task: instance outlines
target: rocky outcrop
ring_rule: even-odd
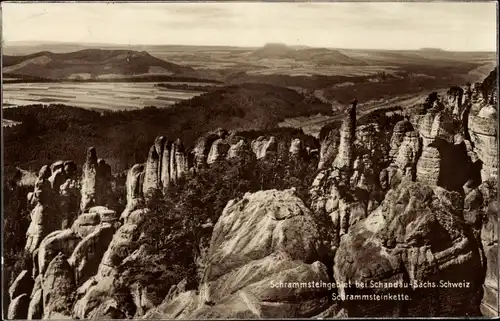
[[[34,283],[34,282],[29,271],[23,270],[10,286],[9,291],[10,303],[8,307],[7,316],[8,319],[26,319],[28,316],[28,309],[30,301],[30,296]]]
[[[145,164],[136,164],[129,172],[127,180],[127,186],[138,180],[141,187],[141,192],[132,189],[128,189],[134,196],[127,194],[128,199],[127,204],[131,207],[137,206],[136,202],[143,199],[148,200],[156,198],[163,192],[167,190],[171,184],[175,184],[189,171],[188,156],[185,151],[183,144],[179,139],[174,142],[168,140],[162,136],[158,136],[149,151],[147,160]]]
[[[422,140],[422,153],[417,163],[416,176],[418,181],[434,184],[452,190],[460,190],[464,183],[474,175],[475,167],[469,155],[472,152],[468,151],[464,138],[457,140],[460,135],[460,131],[461,122],[453,117],[450,111],[441,107],[433,107],[427,111],[426,115],[418,115],[411,119]],[[458,168],[462,169],[458,172],[452,168]]]
[[[80,193],[79,184],[77,180],[72,176],[68,176],[65,181],[60,187],[60,202],[61,223],[61,228],[64,229],[68,228],[73,223],[76,218],[78,214],[79,203],[80,199]]]
[[[12,320],[27,319],[30,300],[29,296],[26,294],[22,294],[11,301],[10,306],[9,304],[8,310],[7,319]]]
[[[32,200],[33,199],[36,205],[30,213],[31,222],[27,232],[27,242],[25,248],[29,253],[33,253],[37,248],[43,238],[58,228],[58,218],[57,195],[53,190],[49,180],[50,174],[50,168],[47,166],[43,166],[36,182]]]
[[[98,195],[96,195],[97,175],[97,154],[95,148],[92,147],[88,149],[85,163],[82,170],[83,172],[82,176],[81,189],[82,198],[81,199],[81,204],[80,208],[82,212],[86,211],[90,207],[98,205],[97,202]]]
[[[356,111],[357,101],[354,101],[350,107],[346,109],[346,116],[343,121],[341,126],[340,133],[340,140],[338,153],[333,163],[333,166],[339,169],[347,169],[351,168],[354,158],[353,147],[355,139],[356,121]]]
[[[154,144],[150,149],[149,152],[145,167],[144,176],[143,190],[143,194],[147,200],[148,199],[154,198],[155,194],[160,191],[161,186],[160,185],[161,179],[159,174],[161,167],[159,156]]]
[[[478,242],[482,249],[482,260],[484,275],[483,290],[480,308],[483,316],[494,317],[498,316],[499,311],[498,292],[498,277],[499,273],[498,262],[498,214],[499,212],[497,194],[497,182],[493,180],[488,180],[476,188],[470,188],[470,186],[464,186],[464,191],[466,195],[464,202],[464,219],[471,227]]]
[[[464,102],[464,91],[461,87],[455,86],[449,89],[446,94],[444,101],[445,106],[449,109],[454,116],[459,117],[462,115]]]
[[[406,173],[408,167],[411,171],[414,176],[416,168],[417,162],[420,155],[420,139],[418,133],[414,131],[407,131],[404,136],[397,153],[395,157],[394,163],[405,173]]]
[[[296,139],[293,139],[290,145],[289,152],[292,157],[298,157],[300,158],[305,156],[306,152],[303,145],[302,141],[298,138],[294,138]]]
[[[267,138],[263,136],[261,136],[251,142],[251,147],[258,160],[264,158],[269,155],[274,155],[277,151],[277,147],[278,147],[276,139],[274,136]]]
[[[69,257],[74,250],[81,239],[71,228],[66,230],[59,230],[52,233],[45,238],[42,242],[39,249],[38,254],[38,269],[40,274],[44,274],[49,264],[59,253],[63,253],[65,257]]]
[[[92,147],[88,149],[86,159],[82,169],[81,190],[81,198],[80,211],[85,212],[90,208],[96,206],[109,206],[111,189],[111,167],[102,159],[98,159],[96,149]]]
[[[144,206],[143,188],[142,183],[144,175],[144,164],[136,164],[128,171],[126,181],[126,196],[127,204],[125,209],[121,215],[119,220],[123,220],[127,218],[129,214],[135,210]]]
[[[75,273],[75,283],[78,287],[97,273],[99,264],[114,235],[115,229],[110,223],[104,223],[99,226],[91,233],[85,237],[77,244],[68,261]]]
[[[68,319],[71,315],[71,309],[73,302],[73,295],[76,289],[72,270],[63,253],[59,253],[50,263],[44,276],[42,286],[43,295],[44,319],[49,318],[59,318],[63,316]]]
[[[220,138],[213,142],[213,143],[210,149],[210,151],[207,158],[207,164],[212,164],[220,160],[226,159],[228,152],[230,148],[230,144],[224,139]]]
[[[189,169],[188,164],[187,156],[184,149],[184,146],[178,138],[171,146],[170,157],[170,175],[171,183],[175,184],[178,180],[182,178],[184,174],[188,172]]]
[[[399,148],[404,139],[406,133],[413,130],[413,126],[411,124],[408,120],[403,120],[398,122],[397,122],[395,126],[394,127],[393,132],[390,143],[391,150],[390,151],[390,157],[394,159],[398,154],[399,152]]]
[[[235,159],[243,157],[244,155],[248,155],[253,152],[252,151],[250,146],[247,142],[247,141],[243,139],[239,139],[236,143],[232,144],[231,145],[228,151],[227,155],[227,159]]]
[[[482,163],[481,175],[482,181],[492,178],[498,177],[498,149],[497,126],[497,113],[496,106],[490,105],[480,106],[482,105],[474,104],[469,115],[469,133],[471,141],[474,145],[474,149],[476,154]]]
[[[206,135],[199,138],[196,143],[194,148],[194,152],[195,164],[198,169],[206,165],[207,161],[208,154],[209,154],[213,144],[216,140],[220,139],[219,135],[214,133],[210,133]]]
[[[340,288],[340,295],[371,294],[390,295],[407,295],[409,299],[381,302],[344,300],[349,316],[450,316],[479,315],[477,300],[481,282],[477,272],[481,265],[479,251],[472,236],[457,215],[461,209],[455,195],[441,188],[408,181],[388,192],[384,202],[366,218],[357,223],[341,241],[335,257],[334,273],[336,281],[342,284],[352,284],[353,286]],[[446,287],[446,282],[463,282],[462,288]],[[398,283],[403,286],[395,288],[382,285]]]
[[[43,315],[43,303],[42,290],[40,289],[35,292],[31,298],[31,301],[29,302],[29,306],[28,310],[27,319],[30,320],[42,319]]]
[[[311,317],[329,308],[328,292],[326,288],[301,287],[292,289],[286,285],[290,282],[328,282],[329,278],[326,267],[318,260],[325,259],[325,249],[317,227],[310,213],[301,200],[296,197],[293,190],[278,191],[270,190],[251,194],[247,193],[241,201],[233,200],[228,203],[215,227],[208,254],[208,262],[198,296],[193,292],[184,292],[171,300],[148,312],[147,318],[226,318],[247,317],[251,318],[286,317]]]
[[[29,296],[31,292],[34,285],[34,281],[32,278],[31,273],[27,270],[23,270],[14,281],[10,287],[9,290],[9,294],[11,299],[13,299],[23,294],[28,294]]]
[[[423,148],[422,154],[417,164],[417,180],[429,184],[434,185],[438,185],[439,181],[441,166],[441,156],[439,151],[437,148],[428,145]]]
[[[142,232],[141,226],[150,211],[146,208],[139,207],[121,216],[123,223],[114,233],[112,226],[103,224],[79,244],[73,253],[70,263],[75,267],[78,287],[77,292],[78,296],[74,305],[72,315],[77,318],[103,318],[112,310],[114,315],[120,311],[116,301],[111,294],[119,276],[117,269],[127,257],[137,249],[137,242]],[[128,188],[132,188],[134,183],[127,187],[127,193],[131,192]],[[129,177],[133,177],[133,175],[129,171]],[[85,248],[91,248],[87,252]]]
[[[318,165],[319,170],[325,169],[331,166],[337,154],[340,141],[340,136],[338,130],[334,128],[334,129],[330,130],[326,136],[321,140],[320,155],[320,159]]]
[[[481,304],[481,308],[482,314],[486,316],[495,317],[499,315],[498,286],[499,279],[498,250],[498,216],[499,210],[497,201],[494,201],[487,205],[486,214],[483,221],[481,233],[481,240],[486,262],[486,273],[483,288],[484,293]]]

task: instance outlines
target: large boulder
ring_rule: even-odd
[[[103,277],[105,278],[100,278],[98,282],[95,279],[91,278],[76,290],[76,295],[79,296],[73,307],[72,316],[73,318],[82,319],[92,319],[98,314],[100,309],[111,301],[110,295],[113,291],[115,280],[113,277]]]
[[[198,295],[193,292],[183,292],[146,313],[146,318],[229,318],[312,317],[326,310],[330,305],[330,288],[324,285],[330,281],[326,266],[320,261],[328,261],[329,250],[324,243],[324,238],[310,211],[291,189],[282,191],[270,190],[247,194],[240,200],[232,200],[226,206],[214,229],[207,256],[207,262]]]
[[[238,201],[231,201],[227,204],[214,229],[208,254],[210,264],[205,275],[205,281],[210,281],[224,274],[253,260],[262,258],[274,252],[281,250],[289,254],[292,259],[299,259],[311,263],[324,256],[323,240],[318,236],[318,228],[311,215],[310,211],[298,197],[293,189],[283,191],[271,190],[245,194],[244,198]]]

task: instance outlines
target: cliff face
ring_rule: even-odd
[[[496,92],[492,78],[466,89],[451,88],[444,99],[434,96],[431,107],[408,118],[386,118],[393,130],[389,133],[377,122],[356,123],[356,102],[348,109],[340,129],[325,134],[321,143],[319,171],[310,189],[310,203],[303,202],[294,189],[257,191],[229,201],[215,224],[209,242],[198,287],[188,291],[182,283],[174,286],[161,304],[155,303],[142,283],[126,284],[138,318],[269,318],[371,316],[429,316],[498,315],[498,209],[496,180],[498,171]],[[125,185],[126,207],[118,214],[112,191],[114,178],[106,162],[97,158],[95,149],[89,148],[81,179],[76,178],[76,163],[59,161],[41,168],[29,198],[31,223],[27,233],[26,251],[32,256],[32,264],[15,279],[9,290],[11,301],[8,313],[9,318],[126,318],[122,300],[115,291],[120,277],[120,266],[145,253],[139,242],[154,210],[148,207],[170,188],[187,180],[201,168],[212,166],[220,160],[250,155],[263,160],[283,149],[296,159],[314,154],[304,141],[296,138],[282,143],[273,135],[263,135],[253,140],[219,129],[199,139],[191,154],[179,139],[173,141],[159,135],[152,144],[145,164],[135,164],[127,173]],[[332,296],[357,295],[407,295],[407,301],[330,300]],[[290,288],[284,285],[292,282],[337,282],[338,288],[325,286]],[[363,286],[377,281],[406,284],[400,288]],[[447,281],[464,287],[447,287],[440,284]],[[421,287],[422,284],[438,284],[435,288]]]
[[[469,88],[452,87],[444,98],[436,97],[429,99],[429,108],[396,123],[390,140],[377,139],[376,128],[358,124],[356,131],[357,140],[352,142],[348,124],[352,124],[352,115],[346,115],[340,133],[340,149],[332,165],[322,167],[310,190],[313,212],[331,217],[334,235],[332,244],[336,252],[334,267],[336,282],[400,281],[410,283],[414,280],[467,280],[470,288],[463,292],[453,290],[425,291],[426,299],[417,299],[413,296],[424,291],[414,288],[400,290],[411,296],[411,302],[390,305],[351,301],[346,302],[347,313],[351,316],[456,315],[473,314],[498,315],[498,301],[493,295],[496,291],[497,254],[492,254],[497,247],[498,238],[490,220],[497,222],[496,202],[490,197],[497,192],[489,191],[490,199],[481,195],[497,179],[498,157],[496,125],[496,87],[486,81],[482,84],[477,84]],[[373,290],[351,287],[342,290],[344,294],[369,294]],[[339,159],[354,159],[350,167],[347,160],[344,167],[351,175],[348,183],[346,171],[338,170]],[[375,163],[382,164],[388,159],[384,168],[373,166],[373,155],[378,148],[379,157]],[[378,184],[365,184],[370,176],[378,177]],[[466,226],[455,217],[466,217]],[[384,200],[380,203],[377,199],[385,194]],[[465,302],[474,302],[468,307]],[[397,218],[398,223],[391,221]]]

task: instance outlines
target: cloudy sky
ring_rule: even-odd
[[[480,3],[455,2],[387,3],[362,2],[304,3],[117,3],[2,3],[3,41],[7,43],[18,41],[44,41],[129,44],[165,44],[259,46],[272,41],[295,45],[344,48],[409,49],[432,47],[448,50],[496,51],[496,1]]]

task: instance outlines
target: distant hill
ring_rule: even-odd
[[[433,48],[427,47],[425,48],[421,48],[420,51],[433,52],[445,52],[445,50],[440,48]]]
[[[461,66],[468,65],[472,66],[478,64],[487,63],[496,61],[496,52],[454,52],[431,48],[424,48],[420,50],[376,50],[354,49],[341,49],[340,52],[354,59],[360,59],[371,65],[384,65],[407,66],[407,65],[433,67],[457,66],[458,62]]]
[[[193,68],[186,66],[182,66],[156,58],[145,51],[119,50],[86,49],[68,53],[56,53],[45,51],[23,56],[3,56],[3,75],[23,77],[37,77],[49,79],[80,79],[84,80],[95,79],[111,78],[144,74],[181,75],[188,73],[193,72]]]
[[[297,61],[307,61],[307,62],[319,65],[354,65],[359,66],[366,65],[366,62],[360,59],[353,58],[335,49],[299,47],[291,47],[284,44],[270,43],[247,54],[247,57],[254,59],[291,59]]]

